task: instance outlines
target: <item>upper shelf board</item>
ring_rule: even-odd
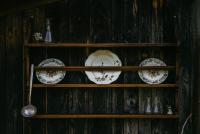
[[[132,48],[136,47],[140,48],[147,47],[177,47],[177,43],[96,43],[92,44],[80,43],[28,43],[30,44],[26,44],[25,47],[32,48],[47,48],[45,47],[52,48],[59,48],[70,47],[87,48]]]

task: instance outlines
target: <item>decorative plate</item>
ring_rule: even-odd
[[[107,66],[120,66],[122,65],[120,60],[117,55],[108,50],[99,50],[89,55],[89,56],[85,62],[85,66],[100,66],[98,67]],[[85,71],[86,74],[89,79],[90,80],[95,83],[98,84],[109,84],[115,81],[119,76],[121,72],[122,71]]]
[[[138,74],[139,76],[142,80],[143,81],[146,83],[151,84],[159,84],[165,81],[168,76],[168,71],[164,70],[142,70],[137,72],[139,73]],[[166,64],[162,61],[158,59],[154,58],[148,58],[141,62],[140,66],[166,66]]]
[[[54,71],[50,70],[39,70],[41,71],[36,71],[36,76],[39,81],[44,84],[55,84],[59,82],[65,77],[66,71],[59,71],[61,70],[57,71],[53,70]],[[65,66],[65,64],[61,61],[57,59],[53,58],[49,58],[51,59],[47,59],[41,62],[38,66],[41,67],[56,67]]]

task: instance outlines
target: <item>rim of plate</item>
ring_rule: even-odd
[[[109,50],[98,50],[94,52],[89,55],[85,62],[85,66],[91,66],[92,61],[97,57],[101,55],[105,55],[111,57],[114,63],[114,65],[116,61],[118,65],[116,66],[122,66],[122,65],[121,61],[117,55]],[[112,73],[112,80],[106,81],[107,80],[103,81],[97,81],[94,75],[95,72],[98,72],[96,71],[85,71],[86,74],[89,80],[97,84],[109,84],[117,80],[119,76],[121,73],[121,71],[111,71],[113,72],[109,71],[111,72],[107,71],[105,71],[103,72]]]
[[[63,80],[66,74],[66,71],[62,71],[64,70],[58,72],[61,72],[62,76],[61,74],[61,77],[52,82],[48,82],[48,80],[45,80],[40,77],[40,73],[42,73],[40,71],[36,71],[36,76],[39,81],[44,84],[56,84]],[[47,59],[46,59],[41,62],[40,62],[38,66],[40,67],[44,67],[47,63],[54,62],[60,64],[57,66],[65,66],[65,65],[61,60],[54,58],[49,58]]]
[[[146,83],[151,84],[159,84],[163,82],[167,79],[168,75],[168,71],[164,70],[157,70],[160,72],[162,71],[163,73],[163,77],[162,75],[161,79],[155,80],[151,80],[144,77],[144,73],[149,70],[141,70],[137,72],[139,73],[138,74],[141,80]],[[153,65],[156,66],[166,66],[166,63],[161,60],[157,58],[148,58],[144,60],[140,63],[139,67],[140,66],[148,66],[147,64],[151,61],[153,61],[161,65]]]

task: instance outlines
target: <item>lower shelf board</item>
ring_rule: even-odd
[[[93,119],[98,118],[107,119],[116,118],[121,119],[119,118],[124,119],[122,118],[127,119],[125,118],[130,119],[128,118],[137,119],[177,119],[180,117],[177,115],[143,115],[137,114],[139,115],[127,114],[126,115],[120,114],[46,114],[44,115],[36,115],[33,117],[31,118],[36,119]]]
[[[176,84],[58,84],[50,85],[52,84],[47,85],[43,84],[33,84],[33,88],[176,88],[179,86]]]

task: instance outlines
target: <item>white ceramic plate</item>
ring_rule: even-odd
[[[117,55],[108,50],[99,50],[89,55],[89,56],[85,62],[85,66],[95,66],[99,67],[104,66],[122,66],[121,62]],[[118,79],[118,78],[121,73],[121,71],[85,71],[86,74],[89,79],[90,80],[95,83],[98,84],[109,84],[113,82]]]
[[[36,71],[36,76],[39,81],[44,84],[55,84],[61,81],[63,81],[61,80],[65,77],[66,71],[62,71],[58,70],[59,71],[52,70],[54,71],[50,70],[39,70],[41,71]],[[38,66],[41,67],[58,67],[65,66],[65,64],[61,61],[57,59],[53,58],[49,58],[51,59],[47,59],[41,62]]]
[[[138,72],[139,77],[143,80],[141,81],[145,81],[143,82],[150,84],[159,84],[165,81],[168,76],[168,71],[164,70],[141,70],[139,71]],[[166,66],[166,64],[162,61],[158,59],[154,58],[149,58],[147,59],[146,59],[140,63],[140,66]]]

